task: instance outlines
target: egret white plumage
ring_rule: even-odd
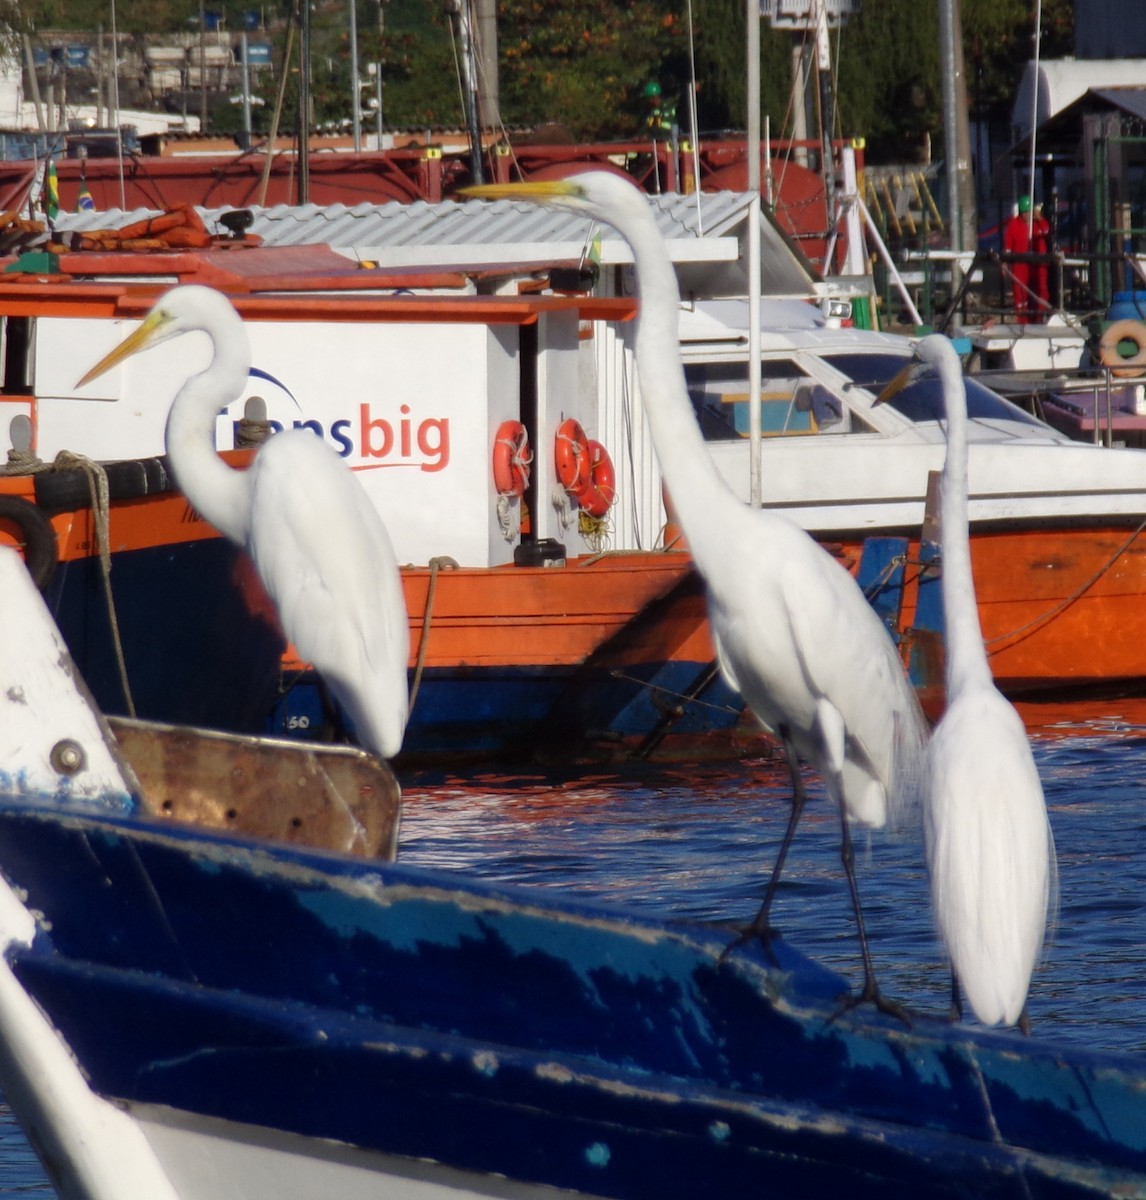
[[[947,449],[941,480],[942,591],[945,619],[947,707],[929,743],[923,801],[924,827],[933,908],[952,967],[952,1005],[961,1013],[960,983],[977,1018],[985,1024],[1026,1024],[1025,1007],[1031,976],[1042,948],[1055,875],[1053,840],[1041,785],[1022,719],[995,687],[983,642],[972,573],[968,523],[967,397],[958,356],[949,339],[934,334],[917,343],[917,363],[894,378],[879,399],[884,400],[926,371],[938,375],[947,418]]]
[[[518,198],[562,208],[610,224],[632,247],[641,297],[635,352],[642,397],[661,469],[696,566],[706,584],[711,626],[722,672],[768,729],[784,741],[794,788],[792,813],[761,909],[745,934],[769,938],[768,913],[805,797],[795,755],[800,754],[819,770],[841,813],[844,862],[860,934],[865,980],[860,999],[886,1006],[877,989],[868,952],[854,870],[849,820],[879,828],[907,795],[920,770],[925,724],[890,635],[849,573],[799,527],[782,516],[746,506],[723,482],[705,445],[688,396],[678,344],[679,291],[674,270],[645,197],[636,187],[614,174],[591,171],[562,180],[469,188],[467,195],[486,198]]]
[[[244,324],[228,298],[210,288],[193,285],[174,288],[158,300],[138,329],[83,377],[81,386],[137,352],[193,330],[206,334],[214,349],[209,367],[185,381],[172,403],[165,430],[166,447],[176,481],[198,512],[230,540],[248,551],[279,614],[284,631],[302,658],[311,663],[349,716],[361,745],[384,757],[393,757],[401,746],[407,715],[408,621],[398,567],[386,527],[358,481],[332,448],[310,431],[300,429],[274,434],[259,450],[248,471],[233,470],[215,452],[215,422],[220,410],[243,393],[252,358]]]

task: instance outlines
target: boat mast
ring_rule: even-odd
[[[451,0],[450,8],[460,49],[463,94],[471,153],[471,174],[473,183],[480,184],[484,183],[483,152],[478,104],[478,91],[476,61],[469,7],[469,0]]]
[[[970,137],[967,114],[965,69],[963,60],[961,15],[958,0],[940,0],[940,38],[942,69],[943,118],[951,250],[956,254],[975,247],[976,235],[975,203],[970,160]],[[953,256],[951,264],[951,295],[957,293],[961,280],[962,268],[959,260]]]
[[[298,199],[299,205],[309,203],[309,132],[310,98],[311,34],[310,0],[299,0],[300,58],[298,97]]]

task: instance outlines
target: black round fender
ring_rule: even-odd
[[[30,575],[38,588],[43,591],[51,581],[59,561],[58,542],[55,530],[48,515],[37,505],[21,497],[0,494],[0,526],[15,527],[17,539]]]

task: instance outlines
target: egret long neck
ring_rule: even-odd
[[[941,368],[941,379],[947,404],[947,450],[941,479],[942,589],[946,635],[946,680],[948,700],[969,684],[993,683],[983,641],[972,574],[968,521],[968,463],[966,393],[958,361],[945,360]]]
[[[719,519],[725,507],[710,503],[717,495],[733,496],[718,472],[700,430],[681,369],[678,327],[680,298],[675,271],[648,209],[619,231],[633,248],[641,299],[636,335],[636,352],[642,397],[659,463],[681,526],[702,571],[706,525]]]
[[[166,448],[177,483],[199,514],[234,543],[245,546],[249,530],[250,499],[247,473],[230,468],[217,454],[215,448],[215,422],[220,409],[241,395],[249,370],[249,351],[240,325],[241,337],[232,344],[216,345],[214,358],[206,370],[188,380],[175,398],[166,423]]]

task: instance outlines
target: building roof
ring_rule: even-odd
[[[621,265],[633,262],[628,246],[614,230],[578,216],[522,201],[414,203],[253,207],[249,233],[274,246],[326,244],[352,260],[369,260],[391,267],[428,267],[577,259],[594,251],[602,265]],[[740,246],[751,197],[747,193],[720,192],[649,197],[649,203],[686,291],[694,288],[707,294],[734,294],[746,291]],[[765,213],[762,222],[762,289],[769,295],[808,295],[814,288],[815,274],[803,256]],[[112,210],[57,214],[56,227],[59,232],[83,232],[120,227],[157,215],[153,212]],[[224,232],[219,219],[232,208],[197,209],[209,229]]]
[[[1115,59],[1093,60],[1040,60],[1037,70],[1034,62],[1028,63],[1016,93],[1012,114],[1012,124],[1017,141],[1030,133],[1032,111],[1035,105],[1037,80],[1037,103],[1036,126],[1041,125],[1077,101],[1088,92],[1100,89],[1116,89],[1146,87],[1146,59]]]

